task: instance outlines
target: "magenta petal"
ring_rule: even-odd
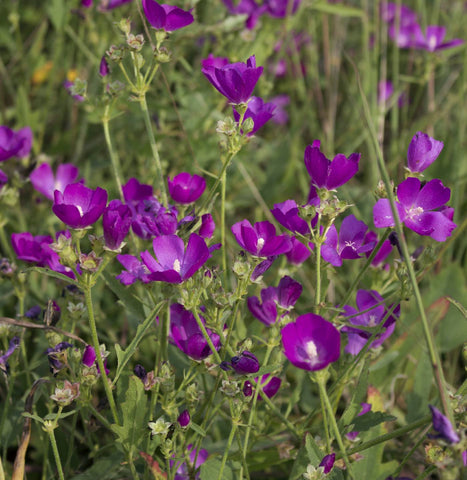
[[[415,204],[420,191],[420,186],[421,184],[419,179],[414,177],[408,177],[407,179],[399,184],[397,188],[397,197],[401,205],[402,205],[406,208],[409,208]]]
[[[183,260],[184,252],[184,243],[182,239],[175,235],[165,235],[153,239],[153,246],[154,252],[160,264],[166,269],[173,269],[175,261],[178,260],[180,268]]]
[[[278,303],[281,307],[286,308],[290,308],[296,303],[302,292],[303,288],[301,284],[288,276],[284,276],[280,281],[278,287]]]
[[[432,164],[436,160],[444,146],[443,142],[435,140],[435,139],[422,132],[417,132],[412,139],[408,149],[407,156],[408,167],[411,172],[422,172]]]
[[[335,249],[327,245],[323,245],[321,249],[321,255],[323,259],[332,265],[336,267],[342,266],[342,259],[339,255]]]
[[[174,6],[166,5],[162,5],[162,7],[165,11],[166,15],[166,19],[165,24],[163,28],[169,32],[182,28],[191,24],[194,20],[193,16],[190,11],[186,11],[180,8]]]
[[[192,233],[189,238],[180,272],[183,280],[190,278],[195,272],[201,268],[210,256],[210,253],[203,238],[194,233]]]
[[[336,155],[330,164],[327,185],[326,183],[327,189],[332,190],[344,184],[352,178],[358,171],[361,154],[353,153],[347,158],[345,155],[341,154]]]
[[[34,170],[30,175],[30,180],[35,190],[42,194],[51,200],[54,200],[55,181],[52,169],[50,165],[46,163],[43,163]],[[62,192],[63,192],[63,189],[58,189]]]
[[[457,225],[448,218],[441,212],[425,212],[412,219],[406,219],[404,223],[410,229],[421,235],[428,235],[436,241],[443,242],[449,237]]]
[[[325,187],[328,175],[328,169],[329,161],[321,151],[317,148],[313,146],[308,145],[305,150],[304,157],[304,162],[308,172],[311,178],[311,183],[317,187],[321,188]]]
[[[341,246],[347,242],[357,243],[360,244],[363,242],[364,236],[368,228],[364,222],[357,220],[354,215],[350,215],[345,217],[343,221],[340,229],[339,238],[339,245]]]
[[[419,193],[417,200],[417,206],[421,207],[425,211],[431,210],[442,207],[444,205],[449,201],[450,197],[450,189],[444,186],[439,179],[433,179],[424,186]]]
[[[373,215],[374,223],[376,228],[380,228],[391,227],[395,225],[395,222],[393,217],[390,203],[388,199],[379,199],[373,208]],[[396,207],[398,211],[399,217],[404,218],[405,215],[403,207],[401,207],[396,201]]]
[[[159,29],[164,28],[166,20],[166,14],[164,8],[158,3],[154,0],[142,0],[143,10],[146,18],[153,28]]]

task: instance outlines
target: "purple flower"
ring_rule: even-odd
[[[206,187],[206,180],[202,177],[198,175],[192,175],[186,172],[182,172],[174,177],[172,181],[168,176],[168,185],[169,193],[173,200],[182,204],[189,204],[194,202],[200,198]]]
[[[407,156],[408,168],[412,173],[416,172],[418,173],[422,172],[432,164],[438,157],[444,146],[443,141],[438,141],[422,132],[417,132],[411,141],[408,149]]]
[[[273,102],[265,103],[261,97],[252,96],[248,103],[248,107],[246,111],[244,117],[244,121],[248,118],[252,119],[254,124],[253,129],[246,136],[252,136],[266,123],[273,117],[276,106]],[[233,115],[236,122],[240,121],[240,115],[233,106]]]
[[[361,154],[357,153],[352,153],[348,158],[342,154],[337,154],[332,161],[326,158],[324,154],[320,151],[320,141],[315,140],[312,145],[308,145],[305,150],[304,159],[305,165],[311,178],[311,185],[319,188],[323,188],[327,190],[333,190],[344,184],[352,178],[358,172],[358,166]]]
[[[398,5],[394,2],[383,2],[381,5],[381,12],[380,12],[382,20],[391,24],[393,24],[397,22],[401,25],[412,25],[417,22],[417,16],[415,12],[409,8],[404,5]]]
[[[25,157],[29,155],[32,144],[32,132],[29,126],[21,129],[16,132],[5,126],[0,126],[0,161],[4,161],[13,157]]]
[[[268,398],[272,398],[278,391],[281,385],[281,379],[274,376],[270,377],[270,374],[266,374],[261,377],[260,384],[261,390]],[[258,383],[259,379],[257,376],[254,380]],[[261,394],[257,397],[262,400]]]
[[[189,238],[186,249],[183,240],[175,235],[166,235],[153,239],[153,247],[157,260],[146,250],[140,254],[142,261],[149,271],[147,278],[148,281],[164,281],[170,283],[181,283],[195,274],[205,263],[211,254],[203,238],[194,233]]]
[[[361,416],[371,411],[372,405],[369,403],[361,403],[361,410],[357,415],[357,416]],[[359,432],[357,431],[353,431],[346,434],[346,436],[349,440],[354,441],[358,436]]]
[[[387,238],[382,244],[380,248],[373,259],[371,265],[375,267],[381,264],[388,257],[392,250],[392,246],[391,242]],[[368,231],[364,238],[364,244],[372,243],[376,246],[378,242],[378,237],[376,233],[372,231]],[[365,253],[367,258],[370,256],[374,249]]]
[[[255,373],[259,370],[260,366],[259,362],[256,356],[252,353],[248,351],[244,351],[238,356],[231,357],[231,361],[230,365],[237,374],[244,375]]]
[[[434,430],[438,432],[439,435],[435,438],[441,438],[450,444],[454,444],[460,442],[460,438],[453,426],[447,417],[442,414],[435,406],[429,405],[432,415],[432,421]]]
[[[310,226],[307,221],[300,217],[299,212],[300,214],[299,208],[295,200],[287,200],[283,202],[275,205],[271,211],[276,220],[283,226],[294,233],[298,233],[302,235],[308,235],[310,232]],[[317,222],[317,216],[315,216],[311,222],[311,227],[315,226]]]
[[[434,179],[428,182],[423,186],[418,178],[409,177],[397,187],[397,199],[395,203],[400,221],[407,227],[422,236],[429,236],[435,240],[442,242],[450,236],[456,225],[452,220],[453,211],[444,204],[450,199],[450,189],[444,186],[439,179]],[[378,228],[393,227],[395,223],[388,199],[379,199],[373,209],[374,224]]]
[[[323,473],[325,474],[329,473],[332,469],[334,465],[335,461],[335,453],[331,453],[333,454],[329,454],[324,457],[323,458],[319,465],[319,467],[323,467],[324,469]]]
[[[338,236],[337,229],[333,223],[329,229],[321,251],[322,258],[336,267],[341,266],[343,259],[357,259],[363,254],[372,250],[375,246],[376,242],[365,243],[365,234],[368,229],[367,225],[363,222],[356,219],[355,215],[351,215],[346,217],[343,221]]]
[[[108,75],[109,73],[109,66],[105,57],[106,56],[103,56],[100,63],[99,68],[99,75],[102,77],[104,77]]]
[[[425,35],[419,28],[416,32],[416,35],[414,45],[417,48],[423,49],[428,51],[433,52],[444,49],[451,48],[463,44],[465,40],[459,39],[454,39],[443,43],[444,38],[446,34],[446,27],[434,25],[430,25],[426,27]]]
[[[62,193],[58,190],[54,190],[54,204],[52,209],[57,217],[70,227],[78,229],[87,227],[95,223],[104,211],[107,201],[107,192],[98,186],[95,191],[79,183],[67,185]]]
[[[358,290],[356,297],[356,302],[358,310],[346,304],[343,308],[345,313],[344,318],[348,318],[349,322],[354,326],[375,327],[381,323],[388,313],[382,297],[376,290]],[[371,332],[353,327],[345,326],[340,331],[348,334],[348,343],[345,348],[345,352],[353,355],[357,355],[365,345],[371,336]],[[393,333],[395,325],[396,319],[399,316],[400,308],[398,305],[389,317],[385,321],[384,326],[384,331],[378,335],[369,348],[375,348],[379,346]]]
[[[212,354],[211,350],[199,327],[197,322],[193,314],[185,309],[182,304],[171,304],[170,311],[170,340],[183,352],[191,358],[198,361],[205,359]],[[221,346],[220,337],[208,328],[207,332],[216,350],[219,350]],[[204,318],[200,316],[201,322],[205,323]]]
[[[66,353],[62,353],[68,349],[73,347],[72,343],[66,342],[61,342],[53,348],[48,348],[46,351],[48,358],[50,370],[54,376],[62,369],[66,366],[63,362],[64,360],[66,363]]]
[[[123,242],[130,229],[131,223],[131,213],[130,208],[126,205],[122,204],[120,200],[112,200],[104,211],[103,218],[103,225],[105,244],[106,248],[110,250],[116,251],[120,250]]]
[[[122,284],[126,285],[130,285],[139,280],[145,283],[149,283],[148,276],[150,272],[148,268],[140,261],[135,257],[131,255],[126,254],[124,255],[117,255],[117,259],[123,266],[126,270],[122,271],[116,278],[119,279]]]
[[[380,81],[378,84],[378,104],[381,105],[386,105],[392,96],[394,92],[394,88],[392,82],[390,81]]]
[[[202,61],[202,72],[214,87],[233,104],[245,103],[250,99],[254,88],[263,71],[263,67],[256,67],[256,63],[255,56],[251,56],[246,63],[239,62],[231,64],[225,63],[225,59],[218,59],[211,57]]]
[[[30,176],[30,180],[35,190],[52,200],[54,199],[54,191],[58,190],[63,193],[66,186],[70,184],[75,183],[79,173],[79,171],[77,167],[71,164],[62,164],[57,167],[57,171],[55,177],[50,165],[46,163],[43,163],[34,169]]]
[[[255,27],[260,16],[264,13],[265,9],[263,5],[259,6],[254,0],[240,0],[236,6],[232,0],[223,0],[224,5],[225,5],[231,14],[238,15],[246,14],[248,17],[245,23],[246,28],[250,30]]]
[[[283,18],[290,14],[295,14],[302,0],[266,0],[264,3],[266,8],[266,12],[271,16],[275,18]]]
[[[189,468],[185,462],[179,463],[172,460],[170,462],[172,469],[174,466],[177,468],[174,480],[200,480],[199,467],[206,461],[209,455],[208,451],[204,449],[196,450],[192,444],[187,445],[187,451],[189,452],[190,466]],[[192,473],[193,471],[197,472],[193,477]]]
[[[100,372],[99,367],[97,361],[97,357],[95,351],[95,350],[91,345],[87,345],[85,348],[82,359],[82,364],[89,368],[90,368],[94,365],[95,365],[98,371],[99,372]],[[103,360],[105,372],[108,375],[110,371],[108,370],[107,365],[107,360],[103,355],[100,351]]]
[[[212,238],[215,228],[215,224],[211,214],[208,213],[201,216],[201,226],[199,230],[199,235],[203,238],[208,239]]]
[[[76,92],[75,87],[75,83],[69,80],[66,80],[63,84],[64,87],[72,98],[76,101],[80,103],[84,101],[85,97],[84,96],[77,93]]]
[[[174,31],[189,25],[194,21],[191,11],[186,11],[178,7],[164,4],[161,5],[154,0],[142,0],[144,15],[145,13],[146,18],[152,27],[156,29],[162,29],[168,32]]]
[[[188,411],[189,410],[183,410],[179,416],[178,415],[177,422],[179,423],[180,427],[184,428],[188,426],[190,422],[190,415]]]
[[[284,125],[288,122],[289,116],[285,108],[290,102],[290,97],[285,94],[281,94],[270,99],[270,103],[275,104],[276,108],[273,113],[272,122],[273,122],[279,125]]]
[[[250,277],[251,282],[256,282],[259,278],[263,276],[266,271],[271,267],[277,257],[278,256],[270,256],[264,260],[259,263],[254,269]]]
[[[20,344],[20,339],[17,335],[10,340],[8,350],[0,356],[0,370],[1,370],[6,374],[8,374],[9,370],[9,366],[8,359],[19,346]]]
[[[307,370],[314,371],[323,369],[333,362],[337,361],[340,355],[340,333],[334,326],[319,315],[308,313],[298,317],[295,322],[287,324],[281,331],[282,341],[285,355],[292,364],[299,368]]]
[[[314,243],[313,245],[310,241],[309,245],[310,249],[304,245],[295,237],[291,237],[292,247],[290,251],[285,254],[288,262],[295,265],[300,265],[308,259],[311,254],[311,250],[309,250],[314,248]]]
[[[301,284],[288,276],[284,276],[280,281],[278,287],[269,287],[261,290],[261,296],[262,304],[257,297],[249,297],[247,303],[249,309],[253,316],[269,327],[277,321],[277,305],[286,310],[290,309],[294,306],[301,294],[303,288]]]
[[[276,235],[276,229],[270,222],[266,221],[256,223],[253,227],[248,220],[244,220],[235,224],[230,228],[240,246],[253,255],[259,257],[268,257],[288,252],[291,248],[291,241],[289,236],[285,235]]]
[[[101,0],[99,6],[99,10],[103,12],[109,11],[132,1],[133,0]]]

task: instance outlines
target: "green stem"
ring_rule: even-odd
[[[356,74],[361,96],[364,112],[374,145],[378,165],[386,190],[390,204],[392,216],[395,223],[395,229],[398,235],[403,255],[403,259],[406,265],[410,281],[414,294],[416,303],[421,319],[425,339],[429,352],[430,359],[434,374],[445,413],[453,425],[453,412],[448,400],[448,395],[444,375],[434,341],[433,335],[430,329],[423,304],[412,261],[404,235],[402,225],[399,218],[395,202],[395,198],[389,176],[387,172],[382,151],[378,141],[374,125],[371,118],[367,102],[363,93],[359,76],[357,69]]]
[[[97,363],[99,368],[103,383],[105,392],[107,397],[114,421],[114,423],[119,424],[119,420],[115,403],[103,362],[100,352],[100,346],[97,331],[93,307],[92,300],[91,287],[88,285],[83,288],[84,292],[86,305],[88,312],[88,316],[94,350],[95,350]]]
[[[105,138],[111,161],[114,174],[118,189],[119,195],[122,201],[124,200],[122,188],[121,173],[121,168],[119,158],[113,147],[113,146],[109,129],[109,120],[110,122],[109,113],[109,104],[105,108],[105,112],[102,118],[102,123],[104,131]]]
[[[232,424],[232,427],[228,440],[224,453],[219,471],[218,476],[218,480],[221,480],[223,476],[223,472],[228,456],[237,428],[238,427],[237,422],[234,421]]]
[[[47,432],[49,435],[50,440],[58,472],[60,480],[65,480],[64,474],[58,449],[54,433],[56,427],[61,413],[63,409],[63,406],[60,406],[57,415],[50,428],[47,428]]]
[[[325,377],[323,375],[319,375],[316,377],[312,377],[313,381],[317,381],[319,389],[320,395],[328,412],[328,416],[335,436],[338,444],[346,465],[350,478],[354,479],[354,477],[351,468],[351,464],[348,456],[340,433],[338,428],[333,409],[330,402],[327,394],[325,385],[326,381]]]
[[[210,348],[212,353],[215,358],[216,362],[219,364],[222,362],[218,352],[217,351],[205,327],[205,326],[201,320],[199,315],[195,308],[194,310],[193,308],[192,313],[193,313],[197,323],[204,337]],[[226,372],[222,371],[225,376],[226,376]]]
[[[226,186],[226,170],[223,170],[222,174],[221,185],[221,233],[222,255],[222,268],[224,273],[224,277],[227,285],[227,277],[228,279],[227,270],[227,251],[225,239],[226,238],[225,225],[225,208]]]
[[[316,243],[316,285],[314,307],[314,313],[319,313],[319,309],[321,292],[321,245],[322,247],[321,241]]]
[[[145,93],[141,93],[139,97],[139,101],[143,116],[147,132],[149,139],[154,161],[155,163],[156,171],[155,173],[158,178],[159,185],[162,203],[167,208],[167,197],[162,168],[157,145],[153,131],[147,104],[146,99]]]

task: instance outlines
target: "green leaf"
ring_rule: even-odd
[[[24,412],[23,411],[22,416],[25,417],[33,419],[39,423],[44,424],[44,420],[40,417],[36,415],[28,413],[29,412]]]
[[[364,17],[364,11],[358,8],[346,6],[341,4],[315,3],[311,5],[312,10],[313,9],[321,12],[344,17]]]
[[[147,415],[147,399],[143,384],[140,379],[133,375],[122,377],[117,386],[117,403],[120,407],[120,417],[122,420],[122,425],[111,425],[111,428],[118,437],[117,441],[121,443],[127,450],[135,450],[149,434],[147,427],[148,420]]]
[[[124,350],[122,350],[119,344],[115,344],[115,348],[118,364],[113,384],[115,385],[124,368],[135,352],[139,344],[143,339],[146,333],[151,326],[161,308],[165,302],[160,302],[152,311],[144,321],[142,324],[138,325],[135,336],[129,346]]]
[[[191,421],[189,427],[201,436],[204,437],[206,436],[206,431],[200,427],[200,426],[195,423]]]
[[[200,474],[200,479],[218,479],[219,474],[222,461],[216,458],[211,458],[201,465]],[[231,467],[229,466],[230,462],[227,462],[224,467],[221,479],[224,480],[236,480],[237,477],[234,474]]]
[[[70,416],[76,413],[77,411],[78,410],[73,410],[64,413],[62,412],[59,417],[59,419],[65,418]],[[49,413],[51,414],[47,414],[44,418],[44,420],[55,420],[57,416],[57,414],[55,413]]]
[[[23,272],[26,273],[32,271],[33,271],[55,278],[61,280],[65,282],[76,286],[79,287],[79,283],[75,280],[72,279],[65,275],[55,271],[46,268],[34,266],[24,269]]]
[[[114,275],[108,271],[104,271],[100,274],[104,279],[107,285],[115,294],[119,299],[124,306],[126,308],[132,313],[139,318],[144,318],[144,312],[143,307],[141,301],[134,296],[128,288],[124,286],[116,279]]]
[[[375,426],[385,422],[394,421],[398,419],[391,415],[386,414],[382,412],[374,412],[370,411],[365,414],[357,417],[352,421],[353,425],[353,430],[360,432],[367,431]]]

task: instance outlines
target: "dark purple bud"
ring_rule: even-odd
[[[231,361],[231,365],[234,370],[237,374],[244,375],[248,374],[255,373],[259,370],[260,366],[258,359],[255,355],[248,351],[244,351],[238,356],[232,357]]]
[[[100,63],[99,70],[99,74],[103,77],[107,76],[109,73],[109,67],[107,62],[105,56],[103,56]]]
[[[204,178],[198,175],[192,175],[186,172],[182,172],[171,179],[168,176],[168,185],[169,193],[173,200],[182,204],[189,204],[194,202],[200,198],[206,187],[206,182]]]
[[[243,393],[245,397],[248,397],[252,395],[253,391],[252,384],[248,380],[244,382],[243,389]]]
[[[91,368],[96,360],[96,354],[94,349],[91,345],[87,345],[84,352],[82,359],[82,363],[86,366]]]
[[[138,364],[134,367],[134,374],[144,383],[142,384],[146,383],[147,375],[147,373],[145,369],[142,365]]]
[[[221,369],[225,371],[229,371],[231,369],[231,365],[230,363],[226,361],[222,361],[220,365],[219,365]]]
[[[188,411],[189,410],[185,410],[178,416],[177,421],[179,423],[180,427],[184,428],[188,426],[190,422],[190,415]]]
[[[454,444],[460,442],[460,438],[454,428],[449,419],[440,412],[435,406],[429,405],[432,415],[432,421],[434,430],[440,434],[436,438],[441,438],[450,444]]]
[[[42,311],[40,306],[38,305],[36,305],[32,307],[25,313],[25,317],[32,319],[38,319],[38,318]]]
[[[121,247],[124,240],[129,231],[131,224],[131,212],[129,207],[123,204],[118,200],[112,200],[104,212],[103,217],[103,225],[105,245],[109,250],[118,251]]]
[[[324,467],[324,473],[326,474],[330,472],[333,467],[335,460],[335,456],[337,456],[334,453],[327,455],[324,457],[319,465],[320,467]]]

